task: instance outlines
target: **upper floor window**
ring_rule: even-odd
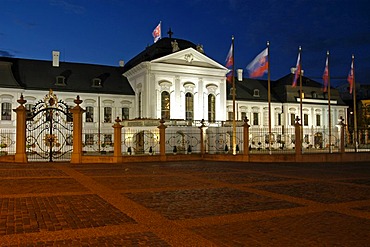
[[[33,115],[33,109],[34,105],[32,104],[25,104],[26,114],[26,118],[31,118]]]
[[[1,120],[11,120],[11,113],[12,107],[11,103],[8,103],[6,102],[1,104]]]
[[[259,113],[258,112],[254,112],[253,115],[253,125],[259,125]]]
[[[321,115],[317,114],[316,117],[316,126],[321,126]]]
[[[56,79],[55,85],[62,86],[66,86],[65,79],[65,77],[63,76],[57,76]]]
[[[254,91],[253,96],[256,97],[260,97],[260,93],[259,89],[254,89]]]
[[[292,113],[290,115],[290,125],[294,126],[295,124],[295,115],[296,114]]]
[[[111,123],[112,121],[112,108],[110,107],[104,107],[104,123]]]
[[[241,120],[244,120],[246,117],[246,112],[241,112]]]
[[[190,92],[186,93],[185,98],[185,108],[186,116],[186,120],[193,120],[193,96]]]
[[[92,78],[92,87],[102,87],[101,81],[102,80],[98,78],[94,78],[93,80]]]
[[[308,126],[308,114],[304,114],[304,126]]]
[[[215,106],[216,106],[215,102],[216,98],[213,94],[209,94],[208,97],[208,121],[211,122],[215,122],[216,114],[215,116],[216,111]]]
[[[94,120],[94,108],[91,106],[87,106],[86,109],[86,122],[93,122]]]
[[[228,115],[228,120],[233,120],[233,114],[234,116],[233,112],[230,112],[229,110]]]
[[[282,124],[282,120],[281,122],[282,118],[282,114],[281,113],[277,113],[277,121],[276,125],[281,126]]]
[[[67,122],[73,122],[73,115],[70,111],[70,110],[72,107],[71,106],[67,106],[67,119],[66,117]]]
[[[122,110],[122,120],[127,119],[129,119],[129,108],[127,107],[123,107]]]
[[[170,119],[170,95],[167,91],[163,91],[161,95],[161,118],[166,119]]]

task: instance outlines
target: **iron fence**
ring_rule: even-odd
[[[11,155],[15,154],[15,145],[16,135],[15,130],[11,129],[12,130],[5,129],[1,129],[0,132],[0,156],[7,155]]]
[[[114,131],[109,131],[105,130],[104,132],[96,132],[96,130],[87,130],[81,134],[83,134],[83,143],[82,148],[84,156],[85,155],[97,155],[101,154],[102,155],[113,154],[114,147],[113,132]]]
[[[155,125],[150,127],[123,128],[122,133],[122,143],[121,141],[122,153],[125,155],[140,155],[147,154],[152,155],[159,154],[160,150],[159,149],[159,130]]]

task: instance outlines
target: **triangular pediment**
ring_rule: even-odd
[[[192,48],[186,48],[188,49],[181,50],[173,53],[151,61],[151,63],[171,64],[178,65],[182,65],[199,67],[228,70],[224,66],[215,61],[211,59],[205,55]]]

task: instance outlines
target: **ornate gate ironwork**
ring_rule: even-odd
[[[32,112],[28,112],[26,127],[27,130],[26,135],[26,151],[29,160],[47,160],[50,162],[57,160],[64,161],[69,161],[72,152],[73,144],[73,137],[72,133],[73,129],[72,113],[70,113],[68,105],[60,99],[59,102],[57,97],[51,89],[46,96],[32,107]]]

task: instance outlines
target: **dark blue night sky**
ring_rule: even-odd
[[[326,51],[330,50],[330,68],[332,85],[344,84],[350,68],[351,54],[355,54],[355,64],[356,82],[370,84],[370,3],[366,0],[265,0],[260,1],[238,0],[188,0],[184,1],[166,0],[0,0],[1,11],[0,20],[0,56],[8,56],[32,59],[51,60],[51,50],[60,50],[62,61],[89,63],[108,65],[118,65],[119,60],[127,61],[153,43],[152,31],[161,20],[162,26],[162,37],[166,36],[169,28],[174,32],[173,37],[190,40],[194,43],[203,45],[206,55],[224,65],[231,42],[231,36],[235,35],[235,63],[237,68],[245,68],[252,59],[266,47],[266,42],[270,40],[270,57],[271,79],[276,80],[290,72],[290,68],[295,66],[299,46],[302,46],[302,66],[307,76],[321,82],[325,65]]]

